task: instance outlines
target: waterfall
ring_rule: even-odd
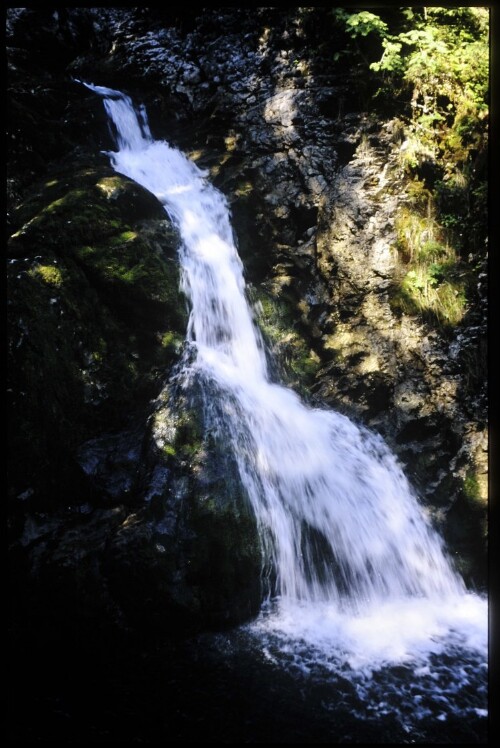
[[[380,436],[358,426],[339,413],[305,405],[293,391],[271,382],[266,363],[265,347],[246,298],[242,264],[236,250],[226,199],[208,182],[206,174],[175,148],[152,138],[143,109],[138,115],[130,99],[120,91],[84,84],[101,96],[116,133],[117,151],[109,153],[113,168],[155,193],[179,231],[182,284],[191,306],[187,337],[195,354],[185,361],[183,376],[187,379],[195,373],[211,383],[219,399],[218,418],[223,418],[243,483],[260,528],[267,567],[273,569],[270,610],[255,624],[261,633],[273,631],[305,640],[324,652],[340,651],[353,667],[370,661],[395,662],[442,650],[450,640],[486,653],[486,600],[466,590],[463,581],[449,564],[441,539],[429,523],[397,461]]]

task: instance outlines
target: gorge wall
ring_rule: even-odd
[[[410,101],[391,102],[375,95],[377,87],[355,53],[336,62],[336,52],[345,41],[322,8],[226,8],[189,12],[136,9],[10,9],[7,30],[9,70],[8,201],[8,269],[10,438],[9,515],[16,625],[29,614],[47,629],[64,616],[160,633],[165,626],[182,629],[227,625],[247,619],[259,609],[259,550],[255,524],[241,493],[233,462],[220,444],[205,438],[203,409],[175,388],[175,366],[182,348],[188,310],[179,288],[175,233],[156,199],[136,184],[113,173],[103,152],[113,147],[101,101],[78,83],[79,79],[124,90],[147,108],[153,134],[186,151],[228,198],[255,316],[272,354],[275,375],[313,404],[328,406],[381,433],[398,457],[467,583],[482,589],[486,583],[487,431],[486,390],[486,225],[477,224],[468,249],[458,252],[449,276],[433,276],[436,285],[463,302],[437,311],[411,305],[410,292],[420,289],[412,255],[423,248],[435,254],[437,273],[451,267],[431,192],[440,164],[421,152],[408,166]],[[474,153],[477,180],[483,179],[485,144]]]

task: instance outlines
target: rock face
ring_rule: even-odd
[[[13,217],[18,226],[10,239],[8,271],[12,342],[10,350],[12,380],[9,389],[14,414],[11,444],[13,453],[11,488],[15,496],[29,494],[33,506],[38,506],[37,495],[67,495],[66,470],[69,476],[75,469],[75,451],[81,443],[112,426],[119,427],[138,414],[137,408],[149,401],[161,372],[175,358],[176,344],[180,345],[186,318],[185,305],[179,297],[174,235],[159,204],[152,196],[128,180],[113,173],[108,166],[81,165],[73,170],[51,171],[50,178],[38,184],[31,196],[21,204]],[[41,425],[45,439],[38,439]]]
[[[30,599],[42,617],[48,592],[61,604],[67,594],[90,621],[100,616],[125,628],[199,627],[232,624],[255,614],[260,602],[260,551],[256,528],[231,459],[206,427],[199,388],[183,394],[170,377],[183,347],[187,308],[179,293],[175,235],[155,197],[110,170],[100,150],[112,147],[101,103],[73,79],[83,79],[127,90],[148,108],[152,132],[185,149],[228,197],[256,319],[268,343],[274,373],[313,403],[333,407],[381,433],[398,455],[468,583],[485,585],[487,472],[484,261],[478,252],[470,258],[471,289],[465,314],[457,324],[439,327],[430,317],[403,309],[398,300],[406,268],[400,251],[401,217],[414,198],[402,161],[404,133],[395,111],[377,114],[359,72],[332,65],[335,40],[318,31],[317,47],[309,43],[308,24],[319,30],[324,9],[226,8],[190,12],[134,9],[9,10],[8,23],[10,114],[8,187],[11,439],[11,530],[15,576],[24,591],[18,598],[19,616]]]
[[[260,601],[260,554],[255,525],[240,487],[235,469],[215,439],[209,440],[196,404],[179,395],[172,402],[162,384],[179,355],[187,322],[186,305],[181,295],[175,251],[176,237],[162,208],[151,194],[104,166],[84,166],[72,172],[53,172],[14,213],[19,226],[10,240],[9,301],[12,331],[9,394],[12,400],[10,482],[12,530],[15,552],[28,557],[31,575],[42,593],[34,595],[42,610],[46,588],[58,589],[60,607],[74,589],[82,590],[88,619],[100,614],[126,626],[147,625],[150,629],[220,625],[246,619],[257,611]],[[162,405],[150,404],[159,395]]]

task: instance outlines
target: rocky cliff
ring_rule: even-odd
[[[183,343],[188,310],[178,288],[175,234],[154,196],[112,172],[102,151],[113,147],[100,101],[75,81],[82,79],[125,90],[148,109],[153,135],[186,150],[228,197],[255,317],[266,339],[276,378],[299,390],[311,403],[335,408],[382,434],[400,459],[468,584],[485,585],[487,476],[485,228],[475,214],[468,249],[455,250],[443,231],[433,189],[440,163],[415,150],[407,126],[410,102],[381,99],[355,54],[336,60],[343,37],[324,9],[226,8],[190,12],[137,9],[10,9],[7,28],[9,69],[8,258],[10,445],[9,507],[16,622],[28,611],[51,625],[62,611],[127,628],[218,626],[248,619],[259,607],[259,540],[230,459],[206,431],[195,387],[188,399],[175,390],[175,368]],[[474,153],[478,181],[485,148]],[[432,275],[419,276],[425,254]]]

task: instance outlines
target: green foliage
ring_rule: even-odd
[[[456,326],[462,319],[465,313],[467,304],[465,283],[454,274],[455,264],[445,262],[417,266],[406,274],[392,301],[393,307],[410,314],[419,314],[429,321],[434,323],[443,328]]]
[[[431,191],[426,187],[424,182],[419,180],[418,177],[409,182],[407,186],[407,193],[409,198],[409,202],[412,208],[417,209],[421,215],[429,215],[432,206],[433,196]]]
[[[433,240],[423,243],[419,249],[419,258],[426,260],[434,260],[442,257],[447,254],[447,248],[438,242]]]
[[[403,73],[404,69],[404,63],[401,54],[402,46],[403,46],[401,42],[393,41],[387,38],[382,39],[383,55],[380,61],[371,63],[370,68],[373,70],[378,72],[382,70],[388,71],[392,73]]]
[[[396,246],[405,262],[411,262],[419,259],[424,245],[430,241],[434,241],[434,236],[437,230],[437,226],[433,218],[426,213],[423,214],[413,207],[402,207],[396,216],[395,225],[397,233],[397,239]]]
[[[417,18],[413,12],[406,16],[406,25],[411,27],[396,34],[389,33],[388,25],[379,18],[370,13],[354,14],[345,20],[347,31],[351,33],[359,28],[363,34],[374,33],[381,37],[383,52],[381,59],[371,62],[370,69],[379,72],[397,72],[403,75],[405,82],[412,84],[423,105],[427,97],[431,97],[435,116],[444,118],[454,109],[459,113],[470,106],[475,110],[487,109],[488,73],[488,12],[486,8],[427,8],[424,16]],[[448,101],[440,106],[436,102],[438,97],[448,97]]]
[[[475,292],[474,269],[463,261],[472,252],[485,252],[488,220],[487,204],[488,194],[486,167],[489,82],[489,11],[486,7],[448,7],[382,8],[377,12],[334,9],[332,15],[336,28],[342,27],[354,63],[364,67],[375,97],[390,108],[397,102],[398,119],[403,121],[404,133],[398,159],[406,179],[407,205],[399,210],[395,223],[397,235],[396,245],[402,264],[401,281],[393,293],[392,305],[407,313],[420,315],[440,326],[453,326],[461,321]]]
[[[343,26],[345,34],[357,43],[364,42],[356,51],[375,76],[374,81],[378,88],[377,95],[390,99],[402,97],[411,104],[407,126],[409,138],[413,138],[413,148],[424,149],[443,162],[445,174],[452,175],[457,167],[468,163],[474,152],[486,147],[486,119],[488,112],[489,69],[488,8],[466,7],[452,8],[430,7],[423,9],[401,9],[397,12],[381,11],[380,16],[368,11],[352,13],[343,9],[333,9],[332,15],[337,25]],[[381,45],[382,55],[378,54]]]
[[[336,19],[345,23],[346,30],[353,39],[359,36],[366,36],[371,33],[375,33],[381,36],[386,34],[388,29],[387,25],[380,17],[369,11],[363,11],[356,13],[349,13],[342,9],[338,8],[332,11]]]
[[[444,238],[447,233],[435,218],[432,198],[426,189],[418,186],[412,206],[400,208],[395,221],[397,236],[396,248],[400,255],[403,265],[403,276],[401,282],[393,291],[391,302],[393,307],[408,314],[419,314],[432,323],[442,328],[455,326],[462,320],[466,311],[472,283],[471,271]],[[422,185],[417,180],[409,184]]]

